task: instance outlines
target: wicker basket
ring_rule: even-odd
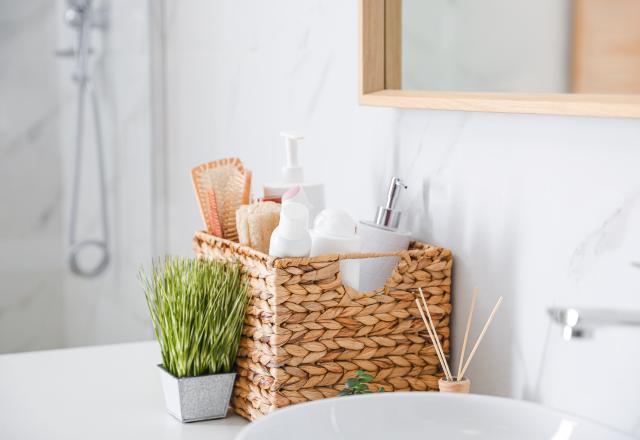
[[[252,297],[241,341],[237,364],[238,376],[232,401],[235,412],[250,420],[254,420],[274,410],[288,405],[337,395],[348,378],[355,376],[356,370],[361,369],[375,377],[372,384],[387,391],[436,390],[438,379],[443,376],[437,357],[414,301],[416,288],[422,287],[445,351],[449,352],[449,329],[452,256],[449,250],[413,241],[409,250],[392,254],[370,254],[330,255],[306,258],[280,258],[272,257],[233,242],[199,232],[194,236],[194,249],[198,256],[211,259],[240,262],[250,278]],[[368,258],[395,255],[400,257],[395,270],[383,288],[369,292],[359,292],[341,283],[339,259]]]

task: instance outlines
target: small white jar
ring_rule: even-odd
[[[315,256],[327,254],[343,254],[360,252],[361,244],[360,237],[356,235],[356,224],[352,219],[345,211],[338,209],[325,209],[317,215],[314,224],[314,229],[311,231],[312,243],[310,256]],[[340,263],[340,270],[342,277],[343,284],[347,285],[358,290],[359,276],[359,261],[355,259],[351,260],[342,260]]]

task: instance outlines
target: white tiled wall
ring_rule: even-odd
[[[190,254],[192,232],[201,226],[189,179],[189,168],[201,162],[237,154],[254,173],[256,194],[262,182],[277,179],[285,156],[277,132],[292,128],[308,136],[300,152],[309,179],[325,181],[328,205],[348,209],[355,218],[369,218],[383,198],[387,179],[393,174],[406,178],[411,189],[401,201],[407,225],[419,239],[450,247],[455,255],[453,348],[458,349],[472,286],[481,288],[478,316],[486,316],[499,294],[506,300],[469,373],[477,392],[521,397],[612,424],[622,429],[640,434],[640,379],[633,373],[640,368],[640,331],[613,328],[597,333],[594,339],[565,344],[558,328],[550,325],[544,309],[553,305],[597,306],[618,309],[640,309],[640,271],[629,266],[632,259],[640,260],[640,120],[418,111],[362,107],[357,104],[357,2],[314,0],[240,1],[170,0],[167,9],[167,49],[169,181],[169,242],[171,251]],[[619,377],[625,378],[619,387],[609,386]],[[615,359],[613,368],[606,359]]]

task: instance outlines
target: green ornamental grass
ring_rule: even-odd
[[[141,269],[140,276],[156,336],[160,346],[164,368],[176,377],[194,376],[232,372],[234,366],[249,298],[248,283],[239,266],[221,262],[174,257],[168,257],[161,261],[154,261],[149,276]]]

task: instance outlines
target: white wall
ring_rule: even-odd
[[[362,107],[357,104],[357,2],[314,0],[243,1],[169,0],[167,11],[167,47],[169,182],[169,246],[171,251],[190,254],[192,232],[202,227],[189,179],[189,169],[198,163],[237,154],[255,174],[255,193],[263,182],[278,178],[284,154],[278,134],[281,129],[296,129],[308,136],[301,155],[310,179],[325,181],[328,205],[348,209],[355,218],[370,217],[383,197],[387,179],[393,174],[407,178],[411,191],[402,201],[407,223],[419,239],[450,247],[455,254],[454,306],[454,352],[458,346],[472,286],[481,288],[478,316],[486,316],[498,295],[505,295],[505,304],[469,372],[477,392],[521,397],[594,418],[640,434],[640,379],[634,373],[640,369],[639,331],[613,328],[599,332],[593,340],[563,343],[559,329],[550,325],[544,310],[553,305],[598,306],[623,309],[640,309],[640,271],[630,268],[631,259],[640,259],[640,176],[640,120],[630,120],[419,111]],[[625,377],[622,387],[609,386],[618,377]]]

